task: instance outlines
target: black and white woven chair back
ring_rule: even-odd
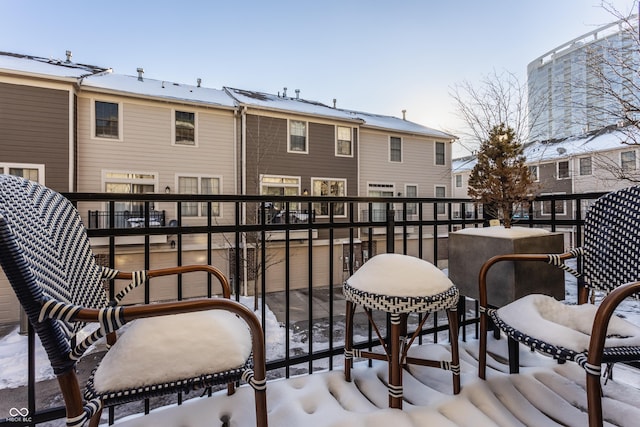
[[[583,271],[587,287],[608,293],[617,287],[623,284],[640,280],[640,187],[636,186],[610,193],[598,199],[589,210],[585,220],[584,237],[584,258]]]
[[[43,302],[49,298],[69,304],[102,309],[108,302],[101,277],[101,268],[95,262],[86,233],[78,213],[72,204],[60,194],[39,184],[22,178],[9,175],[0,175],[0,262],[31,322],[35,327],[51,360],[59,350],[65,355],[60,358],[65,359],[69,352],[69,342],[63,342],[85,325],[81,324],[70,325],[56,320],[38,321]],[[52,359],[53,370],[66,368],[56,366]],[[66,366],[74,362],[59,360]]]

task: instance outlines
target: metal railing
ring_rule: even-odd
[[[477,207],[469,214],[469,199],[338,197],[334,198],[299,196],[204,196],[161,194],[136,195],[136,202],[146,207],[138,216],[141,227],[117,227],[115,203],[132,201],[130,195],[91,193],[65,194],[82,212],[88,212],[84,205],[102,203],[108,219],[86,230],[90,238],[104,240],[96,250],[99,261],[114,267],[121,256],[131,258],[139,254],[139,269],[157,268],[156,257],[171,258],[174,265],[185,265],[195,250],[201,263],[225,266],[233,285],[234,298],[240,300],[247,294],[253,294],[254,308],[260,309],[262,324],[267,325],[267,312],[275,313],[283,333],[279,343],[282,354],[267,354],[269,379],[333,368],[342,364],[345,338],[338,332],[343,330],[344,302],[340,293],[342,282],[370,257],[378,253],[391,252],[414,255],[444,267],[447,261],[446,236],[458,228],[483,226],[485,219],[479,218]],[[590,201],[601,194],[542,196],[537,202],[551,204],[550,215],[539,215],[532,204],[526,219],[516,225],[569,230],[575,243],[581,241],[584,212]],[[30,422],[16,422],[6,419],[0,421],[0,426],[32,425],[65,417],[63,407],[42,408],[36,406],[35,353],[33,330],[29,328],[29,351],[27,400]],[[436,315],[425,326],[420,339],[438,342],[438,335],[447,333],[446,322]],[[355,348],[369,348],[380,344],[367,322],[356,319],[356,328],[362,328]],[[462,340],[466,339],[468,326],[477,333],[477,303],[472,303],[461,311]],[[202,218],[181,217],[182,204],[195,202],[206,205]],[[300,221],[299,213],[310,212],[320,203],[329,204],[326,215],[307,215]],[[553,207],[558,203],[572,206],[570,214],[560,217]],[[186,294],[186,285],[179,278],[174,289],[179,300]],[[154,224],[156,216],[150,206],[162,206],[162,225]],[[150,285],[146,283],[142,303],[153,303]],[[137,243],[118,243],[121,237],[138,237]],[[272,207],[278,205],[280,221],[273,221]],[[112,407],[109,411],[110,422],[120,415]],[[164,225],[166,216],[177,219],[171,226]],[[273,340],[272,331],[265,329],[265,341]],[[171,236],[154,244],[153,236]],[[272,233],[280,233],[282,238],[270,240]],[[147,401],[143,411],[148,412],[152,405]],[[94,220],[91,212],[84,220]],[[183,396],[176,396],[179,404]],[[208,295],[213,292],[208,284]]]

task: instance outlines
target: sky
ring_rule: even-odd
[[[463,127],[450,93],[456,85],[467,82],[475,85],[494,71],[514,73],[524,83],[527,64],[563,43],[617,19],[597,0],[463,0],[447,1],[425,0],[335,0],[311,1],[297,0],[193,1],[153,1],[113,0],[109,2],[29,0],[0,0],[0,51],[64,59],[66,50],[72,51],[74,62],[113,68],[114,73],[135,75],[138,67],[145,68],[145,77],[193,85],[201,77],[203,86],[220,89],[224,86],[278,94],[287,86],[287,94],[293,97],[298,88],[301,97],[331,105],[336,98],[338,107],[401,117],[404,109],[408,120],[454,134]],[[610,0],[609,4],[625,15],[638,9],[633,0]]]

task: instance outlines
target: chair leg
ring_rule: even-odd
[[[261,390],[255,390],[256,419],[256,427],[268,427],[267,414],[266,389]]]
[[[460,365],[459,356],[458,335],[459,331],[458,326],[458,311],[454,309],[452,310],[447,310],[447,314],[449,322],[450,339],[451,347],[451,367],[453,375],[453,394],[459,394],[460,390]]]
[[[401,315],[393,313],[391,316],[391,320],[389,344],[389,360],[388,364],[389,378],[389,382],[388,386],[389,392],[389,407],[391,408],[402,409],[403,399],[402,370],[402,366],[400,366],[400,342],[402,326],[401,323]]]
[[[480,314],[480,330],[479,345],[478,376],[482,379],[486,379],[486,368],[487,346],[488,322],[487,315],[483,310]]]
[[[508,347],[509,365],[510,373],[515,374],[519,373],[519,343],[515,340],[508,336]]]
[[[89,422],[89,427],[98,427],[100,422],[102,412],[102,408],[100,408],[91,418]]]
[[[353,363],[353,356],[352,352],[353,348],[353,322],[355,307],[351,301],[347,301],[346,303],[345,336],[345,352],[344,369],[345,379],[347,382],[351,382],[351,370]]]

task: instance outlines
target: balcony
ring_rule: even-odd
[[[542,424],[549,423],[585,425],[584,410],[575,406],[580,400],[584,373],[571,364],[559,365],[521,349],[521,362],[527,366],[520,375],[505,375],[506,339],[491,341],[491,374],[488,382],[478,382],[475,368],[477,353],[477,303],[467,299],[462,314],[463,393],[458,396],[451,396],[449,374],[426,368],[412,371],[404,386],[408,403],[404,412],[386,410],[385,365],[359,362],[353,383],[345,383],[342,376],[344,341],[344,301],[340,286],[368,257],[387,252],[403,253],[427,259],[442,268],[447,268],[446,237],[453,228],[481,226],[484,221],[475,214],[455,217],[454,212],[463,212],[464,199],[336,198],[335,203],[345,204],[344,216],[336,216],[331,208],[326,216],[302,215],[313,210],[313,203],[326,202],[327,198],[239,196],[188,196],[160,194],[137,196],[147,206],[162,206],[162,216],[156,216],[150,208],[126,219],[99,221],[87,229],[91,239],[102,239],[106,245],[95,248],[96,256],[107,265],[128,270],[158,268],[190,263],[210,263],[226,271],[234,286],[234,298],[259,310],[267,344],[268,394],[271,425],[339,426],[350,425],[449,425]],[[129,427],[144,425],[221,425],[249,425],[247,406],[254,404],[248,387],[242,387],[229,399],[219,391],[210,399],[181,394],[170,400],[153,400],[139,406],[127,405],[106,411],[101,422]],[[64,413],[57,392],[30,328],[25,327],[29,361],[20,368],[26,378],[23,385],[0,391],[0,427],[43,423],[64,426]],[[529,215],[520,225],[565,231],[567,246],[581,239],[585,203],[599,195],[549,196],[573,209],[567,217]],[[158,282],[147,284],[130,303],[208,296],[207,284],[186,281]],[[446,324],[441,314],[425,323],[416,352],[447,352]],[[637,382],[631,386],[616,382],[612,390],[605,388],[623,418],[637,420],[640,414],[634,403],[640,398]],[[116,202],[125,201],[125,196],[109,194],[68,194],[91,226],[90,206],[106,203],[112,213]],[[357,348],[370,348],[380,344],[362,313],[356,317]],[[181,216],[181,204],[197,201],[207,207],[204,211],[221,213],[195,218]],[[80,375],[87,374],[105,352],[98,347],[80,362]],[[9,419],[11,408],[27,409],[31,421],[20,424]],[[631,382],[637,377],[635,369],[624,366],[614,378]],[[579,283],[567,282],[567,301],[574,301]],[[267,216],[269,203],[280,203],[285,214]],[[129,218],[145,218],[141,226],[127,226]],[[122,237],[135,237],[139,243],[120,244]],[[163,242],[154,244],[153,236],[171,236]],[[374,213],[379,205],[389,207],[384,213]],[[409,329],[418,327],[417,319],[410,319]],[[131,414],[150,414],[125,420]],[[176,218],[174,227],[165,218]],[[14,325],[6,325],[5,331],[11,332]],[[163,408],[178,402],[181,407]],[[278,232],[282,239],[272,238]]]

